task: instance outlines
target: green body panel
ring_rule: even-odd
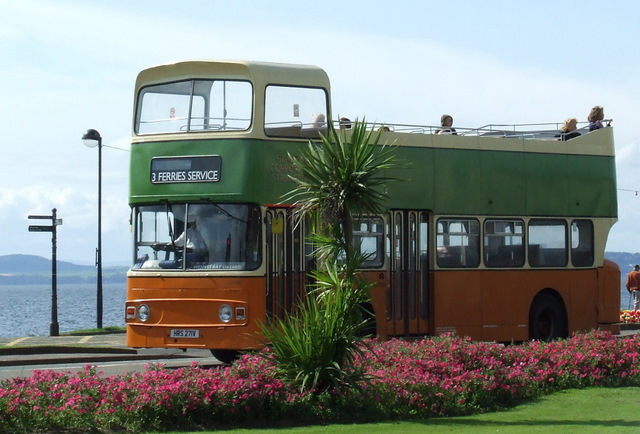
[[[257,139],[222,139],[218,140],[192,140],[156,143],[150,142],[133,144],[131,154],[130,204],[146,204],[165,201],[190,201],[209,200],[221,202],[231,202],[280,203],[282,195],[290,191],[294,185],[287,175],[293,171],[287,152],[295,153],[301,143],[255,140]],[[190,156],[196,155],[218,155],[222,158],[220,182],[154,184],[150,183],[150,162],[153,157]]]
[[[429,209],[438,214],[467,215],[498,215],[617,217],[617,211],[614,156],[605,155],[574,155],[562,153],[527,152],[481,149],[462,149],[398,146],[393,153],[406,163],[404,168],[390,171],[389,175],[403,180],[388,183],[389,208]],[[303,141],[285,141],[248,139],[190,140],[177,142],[137,143],[132,146],[130,189],[130,201],[131,205],[154,203],[164,201],[196,201],[200,200],[254,202],[262,205],[281,203],[283,198],[295,186],[287,176],[295,173],[288,156],[307,144]],[[222,159],[220,182],[160,184],[150,184],[150,163],[152,156],[219,155]]]

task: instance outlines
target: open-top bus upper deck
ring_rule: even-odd
[[[294,169],[287,155],[297,153],[298,146],[325,133],[331,120],[330,87],[326,73],[318,67],[258,62],[192,61],[154,67],[141,72],[136,82],[136,113],[134,125],[130,200],[132,204],[159,200],[159,189],[163,200],[205,199],[275,203],[293,187],[288,176]],[[441,126],[388,124],[380,142],[396,145],[398,158],[411,164],[394,175],[415,185],[434,186],[417,191],[401,181],[389,185],[390,208],[419,207],[454,214],[557,216],[581,216],[617,218],[613,132],[610,127],[591,132],[582,127],[580,137],[565,141],[560,140],[559,123],[514,125],[486,125],[474,128],[456,128],[457,135],[434,134]],[[167,144],[163,146],[144,147],[150,142]],[[201,169],[186,174],[187,166]]]

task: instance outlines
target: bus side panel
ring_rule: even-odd
[[[433,335],[441,335],[447,333],[453,333],[463,336],[469,336],[475,340],[482,340],[482,308],[483,290],[481,278],[481,273],[473,271],[435,271],[434,276],[433,295],[434,317],[433,322],[434,326]]]
[[[614,300],[616,293],[610,289],[598,291],[598,285],[617,286],[616,272],[609,273],[592,270],[561,270],[443,271],[434,272],[435,335],[451,332],[461,335],[468,335],[474,340],[497,341],[521,341],[529,339],[529,314],[535,297],[540,291],[551,290],[559,295],[566,310],[569,333],[589,331],[595,327],[605,328],[606,322],[617,323],[619,301]],[[598,298],[608,298],[609,306]],[[595,279],[600,275],[599,282]]]
[[[619,320],[620,322],[620,305],[621,275],[618,265],[609,260],[605,260],[602,268],[598,269],[598,280],[600,289],[597,302],[598,306],[598,325],[600,329],[612,332],[618,334],[620,331]]]
[[[146,304],[150,311],[149,321],[143,322],[138,319],[126,319],[127,331],[127,345],[131,347],[146,348],[171,348],[246,349],[261,347],[258,337],[259,324],[264,321],[265,303],[265,281],[263,277],[250,277],[244,278],[230,277],[128,277],[127,310],[132,307],[138,308],[142,304]],[[220,320],[218,315],[219,307],[224,304],[231,306],[234,317],[226,323]],[[199,336],[195,338],[171,338],[171,330],[197,330]]]
[[[596,270],[534,270],[524,271],[504,271],[500,272],[488,271],[483,272],[483,282],[485,286],[483,312],[484,340],[509,341],[520,341],[529,339],[529,314],[537,294],[545,290],[557,293],[562,301],[561,308],[566,309],[569,333],[593,329],[596,324]]]
[[[597,325],[597,288],[598,282],[596,269],[591,269],[587,270],[579,270],[567,271],[564,273],[570,275],[570,290],[568,293],[560,292],[563,296],[567,310],[569,334],[577,332],[585,332],[594,329]]]
[[[540,291],[544,289],[551,289],[557,292],[563,300],[566,310],[569,334],[579,332],[586,332],[599,327],[604,322],[614,323],[619,321],[619,277],[611,276],[618,289],[607,288],[606,278],[602,277],[601,269],[586,269],[582,270],[542,270],[530,274],[527,278],[530,283],[530,301]],[[604,307],[602,298],[608,298],[610,305],[608,309]],[[602,320],[604,312],[606,320]]]
[[[483,298],[482,303],[482,340],[489,341],[522,341],[528,339],[528,315],[531,297],[531,291],[528,284],[528,278],[523,278],[528,274],[521,271],[500,270],[502,271],[483,271],[478,273],[482,275]]]
[[[379,338],[384,339],[389,335],[386,328],[387,320],[387,280],[386,273],[382,271],[377,271],[373,272],[367,271],[363,273],[368,282],[374,283],[373,287],[369,290],[370,295],[370,299],[375,319],[376,333]]]

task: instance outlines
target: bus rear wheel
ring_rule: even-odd
[[[219,361],[224,364],[230,364],[238,358],[239,354],[239,350],[216,349],[210,349],[212,355]]]
[[[555,339],[567,337],[567,328],[565,311],[561,301],[557,298],[550,294],[540,294],[534,301],[530,313],[530,339],[542,341],[550,341]]]

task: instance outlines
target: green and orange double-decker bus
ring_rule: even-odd
[[[396,158],[411,163],[388,174],[403,181],[388,183],[388,210],[384,214],[358,216],[354,237],[368,257],[363,270],[375,284],[370,293],[375,332],[380,338],[459,334],[478,340],[504,341],[547,340],[597,328],[617,332],[620,301],[620,273],[617,266],[603,258],[608,232],[617,219],[615,160],[612,127],[602,128],[565,141],[556,124],[490,125],[479,128],[456,128],[456,134],[437,134],[438,127],[386,123],[381,142],[394,143]],[[126,304],[127,344],[132,347],[206,348],[223,361],[240,351],[260,347],[259,325],[293,310],[306,291],[307,275],[314,262],[306,225],[292,222],[292,205],[281,201],[295,187],[289,176],[297,173],[289,157],[325,132],[332,120],[329,78],[319,67],[244,61],[189,61],[148,68],[136,80],[130,170],[130,196],[134,241]]]

